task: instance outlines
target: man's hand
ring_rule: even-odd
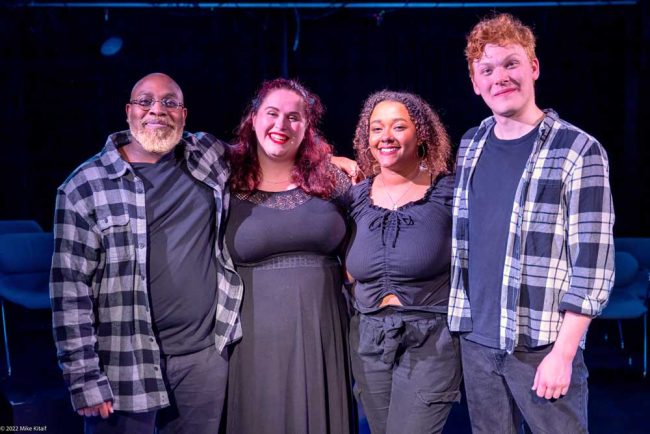
[[[585,334],[592,318],[586,316],[566,311],[557,339],[552,348],[537,368],[532,388],[540,398],[551,399],[566,395],[569,389],[572,372],[572,365],[581,339]]]
[[[337,156],[331,156],[330,162],[337,167],[342,170],[345,174],[349,176],[353,184],[355,184],[359,181],[363,179],[363,174],[359,170],[357,163],[355,161],[345,157]]]
[[[535,376],[532,388],[536,393],[538,397],[548,399],[557,399],[565,395],[568,391],[571,379],[573,357],[567,357],[554,349],[550,353],[546,355],[538,367]]]
[[[110,401],[106,401],[97,405],[82,408],[77,411],[79,415],[89,417],[96,416],[100,416],[104,419],[108,419],[109,415],[113,413],[112,402]]]

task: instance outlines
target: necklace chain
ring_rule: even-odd
[[[399,201],[408,193],[414,184],[413,180],[418,176],[420,171],[419,166],[418,169],[414,176],[408,179],[409,185],[407,189],[395,200],[391,196],[386,185],[383,180],[383,176],[379,175],[380,182],[381,182],[384,189],[384,192],[390,201],[393,205],[392,209],[393,211],[397,210]]]

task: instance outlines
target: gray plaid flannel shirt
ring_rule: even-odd
[[[91,406],[111,399],[116,410],[135,412],[152,410],[167,406],[169,402],[160,366],[160,352],[154,334],[147,293],[147,228],[144,185],[116,149],[130,141],[129,131],[123,131],[110,135],[102,151],[81,165],[58,189],[54,225],[55,245],[50,280],[50,292],[53,314],[53,328],[59,361],[75,409]],[[205,133],[184,133],[181,143],[190,173],[213,190],[217,213],[215,221],[220,233],[226,217],[229,195],[227,187],[229,168],[224,158],[225,144]],[[220,236],[216,248],[219,264],[215,344],[219,351],[241,336],[238,314],[243,288]]]
[[[516,191],[507,243],[500,302],[500,348],[512,353],[517,345],[535,347],[555,342],[566,310],[594,318],[606,305],[614,278],[614,258],[613,235],[614,213],[609,183],[608,161],[605,151],[595,139],[574,126],[560,119],[553,110],[545,110],[546,116],[538,128],[538,135]],[[472,330],[470,303],[466,291],[468,279],[468,191],[471,178],[490,130],[494,127],[496,121],[491,117],[483,121],[474,135],[463,139],[458,152],[453,216],[451,290],[448,311],[448,320],[451,331],[468,332]]]

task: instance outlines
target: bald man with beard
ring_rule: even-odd
[[[57,190],[54,230],[55,244],[50,283],[54,333],[59,360],[75,411],[85,417],[85,432],[102,433],[163,433],[217,433],[225,396],[228,363],[226,346],[241,337],[238,314],[243,289],[224,244],[219,242],[220,228],[225,219],[229,200],[226,182],[230,173],[224,155],[226,145],[209,134],[183,132],[187,115],[180,86],[166,74],[153,73],[136,82],[126,107],[129,130],[110,134],[103,150],[78,167]]]

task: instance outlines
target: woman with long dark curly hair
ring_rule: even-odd
[[[347,311],[342,292],[342,273],[338,256],[346,233],[345,216],[336,202],[350,186],[347,177],[330,165],[331,147],[322,137],[317,128],[324,110],[319,98],[295,80],[276,79],[263,83],[247,110],[237,130],[237,137],[229,156],[232,169],[230,184],[232,193],[225,240],[244,285],[241,318],[243,337],[231,354],[228,392],[227,431],[234,434],[285,433],[352,433],[356,424],[351,394],[347,347]]]
[[[355,385],[373,434],[384,433],[428,433],[441,432],[453,403],[459,400],[461,374],[458,338],[450,334],[446,320],[447,306],[450,288],[451,214],[454,178],[450,175],[450,141],[440,118],[422,98],[410,93],[384,90],[373,94],[366,100],[359,119],[354,140],[357,162],[368,178],[352,188],[350,213],[354,223],[346,260],[347,271],[356,281],[354,288],[354,305],[356,312],[350,324],[350,349]]]

